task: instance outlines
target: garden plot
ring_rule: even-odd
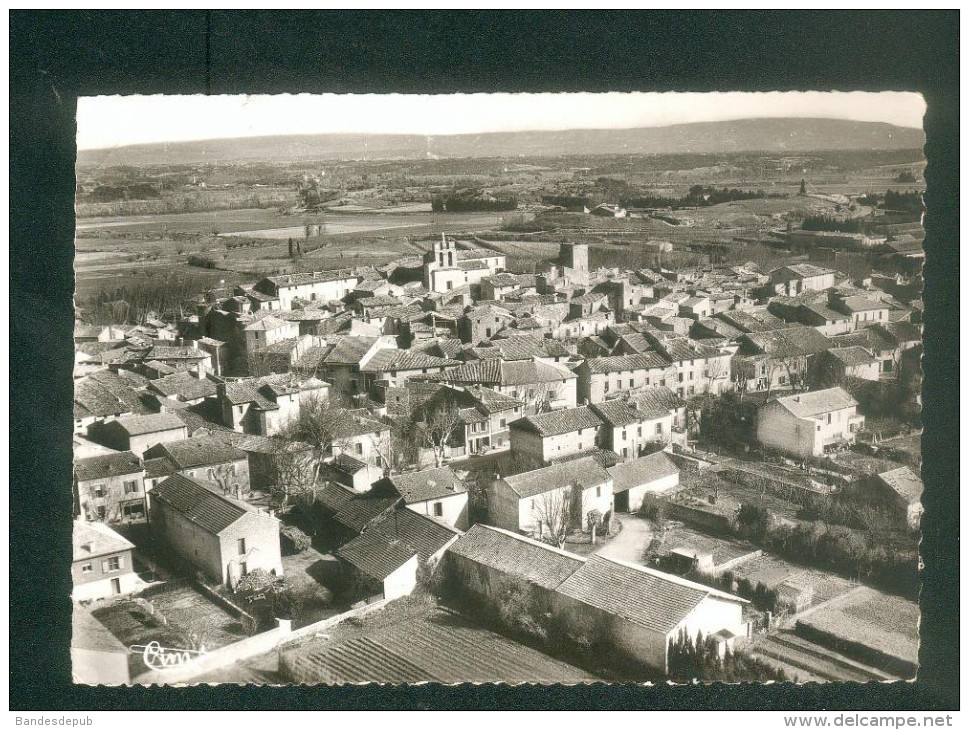
[[[764,555],[738,566],[733,572],[736,579],[745,579],[753,585],[761,583],[770,590],[783,583],[799,588],[813,591],[813,604],[817,605],[843,595],[856,588],[857,584],[829,572],[794,564],[773,555]]]
[[[907,668],[913,673],[917,666],[919,642],[918,627],[920,614],[917,603],[864,587],[803,614],[797,622],[797,631],[823,643],[844,647],[850,653],[882,657],[888,666]]]

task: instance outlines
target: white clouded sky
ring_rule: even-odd
[[[172,96],[89,97],[78,100],[78,149],[106,148],[131,144],[287,134],[364,133],[438,135],[508,131],[638,127],[762,117],[815,117],[891,123],[901,126],[921,128],[926,105],[920,94],[901,92],[730,92],[722,93],[659,93],[412,95]]]

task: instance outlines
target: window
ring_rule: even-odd
[[[692,371],[690,371],[688,377],[689,380],[693,380],[694,378],[694,372]]]
[[[695,386],[691,385],[688,388],[688,395],[694,395],[695,393]]]
[[[96,514],[99,519],[105,519],[106,515],[106,509],[103,505],[96,508]]]
[[[453,286],[453,283],[449,281],[447,282],[446,283],[446,288],[448,291],[452,290]]]
[[[605,380],[604,385],[604,392],[609,392],[610,388],[609,382]]]
[[[628,386],[630,388],[634,387],[634,379],[629,377]]]
[[[684,376],[682,372],[678,374],[678,382],[682,383],[684,380]]]
[[[624,430],[623,430],[622,435],[622,439],[624,442],[627,438],[627,432]]]
[[[638,426],[637,429],[637,437],[642,437],[642,426]]]
[[[443,504],[440,502],[435,502],[433,505],[433,512],[435,517],[443,517]]]
[[[578,436],[581,437],[583,432],[583,429],[579,429],[578,432]]]
[[[105,498],[105,492],[104,485],[96,485],[92,487],[93,496],[96,498]]]
[[[506,418],[501,418],[499,424],[501,429],[505,427],[507,422]]]
[[[596,489],[596,497],[601,497],[601,486],[597,486]],[[624,454],[625,456],[625,451],[627,450],[624,450]]]
[[[359,443],[359,442],[355,444],[355,451],[357,455],[362,455],[363,453],[363,448],[362,443]]]
[[[242,555],[246,555],[246,542],[245,538],[241,538],[237,540],[237,554]]]
[[[93,565],[90,563],[86,564],[81,565],[81,572],[84,574],[91,573],[93,570]]]
[[[123,566],[123,559],[119,556],[113,556],[104,561],[103,562],[103,572],[114,572],[120,570]]]
[[[138,489],[137,485],[137,481],[125,481],[124,484],[124,493],[127,494],[137,493]]]
[[[655,429],[655,433],[660,436],[663,432],[663,427],[662,422],[657,422]]]
[[[827,415],[827,423],[829,426],[832,422],[832,415],[833,414],[829,413]]]

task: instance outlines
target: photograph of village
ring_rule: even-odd
[[[918,666],[924,133],[922,99],[914,94],[790,94],[723,95],[609,94],[564,106],[552,98],[153,97],[81,99],[78,114],[74,403],[72,676],[80,684],[552,683],[705,681],[878,682],[914,679]],[[111,125],[152,132],[145,138],[126,137]]]

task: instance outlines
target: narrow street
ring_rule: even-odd
[[[622,524],[622,529],[618,535],[603,545],[596,553],[604,557],[616,559],[636,564],[642,564],[643,553],[652,536],[650,520],[631,514],[624,514],[616,517]]]

